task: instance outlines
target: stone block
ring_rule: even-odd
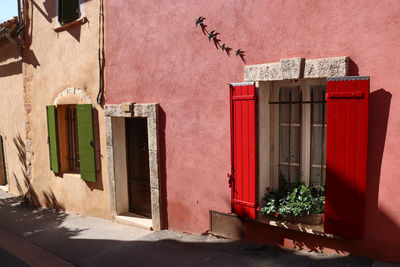
[[[134,117],[156,117],[156,114],[157,104],[152,103],[150,104],[134,104],[134,112],[133,110]]]
[[[159,189],[156,189],[152,188],[151,191],[151,198],[152,212],[152,216],[153,228],[156,232],[157,231],[161,230],[161,210],[160,193]]]
[[[106,146],[107,154],[107,161],[108,175],[111,181],[111,178],[114,178],[114,158],[113,147],[111,146]]]
[[[290,58],[286,59],[282,59],[280,60],[282,72],[282,79],[297,79],[301,78],[302,74],[302,70],[304,70],[304,59],[302,58]]]
[[[159,166],[158,155],[157,151],[155,151],[149,150],[149,162],[150,182],[150,187],[155,189],[159,189],[160,185],[159,176]]]
[[[124,113],[130,113],[131,111],[132,105],[133,104],[129,102],[126,102],[122,103],[122,111],[126,112]]]
[[[315,59],[305,60],[304,78],[320,78],[339,77],[346,76],[348,72],[348,57],[335,57],[331,58],[327,58]]]
[[[130,117],[132,116],[132,112],[125,112],[122,107],[122,105],[105,105],[104,108],[104,114],[105,116],[114,117]]]
[[[158,130],[156,120],[154,117],[149,117],[147,122],[148,128],[148,145],[150,150],[157,150],[158,148]]]
[[[106,145],[108,146],[112,146],[113,144],[112,127],[112,118],[110,117],[105,117],[104,120],[105,120],[105,124],[106,140]]]
[[[251,65],[245,66],[244,73],[244,81],[265,81],[282,80],[282,71],[281,64],[282,63],[279,62],[275,63],[261,64],[255,65]]]

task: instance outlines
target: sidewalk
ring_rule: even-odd
[[[17,198],[0,191],[0,248],[0,266],[24,266],[24,262],[32,266],[69,266],[73,265],[84,266],[399,266],[392,264],[379,262],[364,258],[351,256],[347,257],[285,250],[275,247],[246,244],[217,238],[212,236],[199,236],[168,231],[153,232],[92,217],[68,214],[51,210],[21,207]]]

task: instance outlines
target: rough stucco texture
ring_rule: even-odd
[[[7,179],[11,192],[17,194],[26,190],[24,183],[24,179],[25,163],[22,157],[20,159],[21,153],[24,149],[25,133],[25,117],[23,93],[22,60],[20,56],[18,47],[8,42],[0,44],[0,95],[0,133],[3,138]],[[20,187],[17,186],[19,183]]]
[[[348,56],[355,62],[350,67],[350,74],[371,75],[371,105],[366,230],[365,238],[347,247],[359,246],[364,254],[386,256],[391,259],[397,256],[394,248],[400,244],[400,187],[398,167],[400,160],[398,135],[400,131],[399,65],[400,55],[400,6],[397,0],[371,1],[296,1],[172,1],[167,0],[160,2],[112,0],[107,2],[107,61],[106,70],[107,86],[106,91],[107,103],[114,104],[130,101],[138,103],[158,102],[164,114],[164,130],[165,147],[160,148],[165,151],[164,171],[166,176],[168,224],[170,228],[199,233],[208,229],[208,210],[230,211],[230,190],[226,173],[230,172],[230,139],[228,83],[242,81],[244,64],[233,52],[239,48],[245,51],[246,64],[252,65],[279,61],[284,58],[302,57],[307,59],[342,56]],[[195,24],[195,18],[204,16],[208,31],[217,29],[219,39],[234,49],[230,57],[215,47]]]
[[[79,174],[67,173],[61,176],[54,174],[49,167],[49,157],[47,139],[46,105],[61,104],[88,103],[87,94],[92,103],[96,103],[96,97],[98,89],[98,23],[99,5],[98,1],[84,1],[84,14],[90,23],[74,25],[67,30],[57,33],[52,29],[56,27],[57,17],[56,1],[37,2],[31,7],[32,2],[28,1],[30,19],[28,22],[26,46],[24,50],[24,75],[27,81],[25,85],[26,95],[25,100],[31,103],[33,109],[28,113],[29,131],[29,136],[31,140],[32,162],[32,176],[30,180],[33,192],[31,197],[33,202],[44,206],[61,209],[71,212],[106,218],[110,218],[110,209],[105,142],[105,134],[100,134],[100,138],[96,138],[96,133],[105,133],[102,107],[94,104],[95,109],[94,116],[99,118],[97,127],[95,124],[95,143],[101,148],[97,158],[100,168],[97,173],[97,183],[83,181]],[[80,89],[73,97],[74,88]],[[57,98],[63,92],[64,97]]]

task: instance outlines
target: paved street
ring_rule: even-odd
[[[17,198],[0,191],[0,249],[0,266],[26,266],[25,264],[33,266],[69,266],[73,265],[82,266],[399,266],[392,264],[379,262],[364,258],[351,256],[347,257],[286,250],[275,247],[247,244],[231,241],[210,236],[199,236],[169,231],[153,232],[100,219],[91,217],[68,214],[51,210],[26,207],[21,207]]]

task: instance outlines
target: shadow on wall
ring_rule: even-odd
[[[0,78],[5,77],[11,76],[13,75],[22,74],[22,60],[17,60],[19,61],[9,63],[4,65],[0,65]]]
[[[350,239],[346,238],[343,240],[315,236],[295,231],[288,231],[268,226],[264,227],[254,222],[249,222],[245,223],[245,240],[254,242],[265,243],[265,240],[260,236],[268,236],[269,244],[276,244],[319,252],[326,252],[349,253],[361,255],[368,255],[371,257],[383,257],[384,260],[390,259],[399,261],[398,254],[398,249],[400,245],[400,225],[387,215],[378,205],[382,160],[384,149],[392,94],[384,89],[378,89],[370,94],[369,128],[368,147],[367,180],[365,211],[365,218],[364,220],[365,232],[363,239]],[[337,195],[338,199],[335,203],[341,203],[334,207],[336,211],[343,209],[348,204],[339,199],[344,194],[359,194],[358,190],[354,186],[347,183],[340,179],[342,183],[336,188],[342,188],[342,192]],[[354,209],[348,211],[347,217],[361,216],[360,210]],[[337,173],[336,177],[341,177]]]
[[[37,1],[33,0],[31,0],[32,6],[31,11],[31,15],[33,12],[33,8],[35,8],[47,21],[49,23],[54,25],[50,25],[49,28],[54,28],[56,23],[56,22],[52,20],[58,16],[57,5],[56,1],[52,0],[44,0],[43,5],[44,9],[38,5]],[[67,32],[79,42],[80,42],[81,30],[81,28],[82,24],[78,24],[73,27],[65,30]],[[88,2],[93,0],[83,0],[84,3]],[[30,17],[32,21],[32,16],[30,16]],[[32,32],[31,30],[31,35],[29,36],[32,36]]]
[[[0,53],[0,63],[2,63],[10,59],[17,59],[21,57],[18,47],[14,44],[10,42],[7,40],[3,41],[5,42],[0,42],[0,46],[2,51],[2,53]],[[5,51],[7,52],[4,52]]]
[[[27,165],[26,151],[25,144],[20,134],[13,138],[14,145],[15,145],[18,152],[19,162],[20,160],[23,181],[22,181],[26,189],[24,191],[20,183],[20,179],[16,177],[15,173],[13,174],[15,181],[16,186],[19,193],[23,198],[21,204],[28,206],[32,205],[35,206],[41,206],[41,203],[37,193],[32,186],[29,173],[29,169]],[[64,205],[58,201],[51,189],[49,192],[40,192],[43,196],[43,206],[50,208],[57,210],[65,210]]]
[[[0,78],[20,74],[22,74],[22,60],[16,60],[19,58],[21,58],[18,47],[12,43],[6,42],[7,43],[0,44],[0,48],[2,52],[0,54]],[[10,62],[6,64],[1,64],[10,59],[16,59],[11,62]]]
[[[161,179],[160,184],[162,192],[161,199],[161,207],[163,212],[162,215],[162,224],[161,224],[163,229],[168,229],[168,222],[167,191],[167,182],[166,159],[166,144],[165,135],[166,119],[166,115],[163,109],[159,105],[159,123],[158,121],[159,127],[159,142],[160,164],[160,177]]]

